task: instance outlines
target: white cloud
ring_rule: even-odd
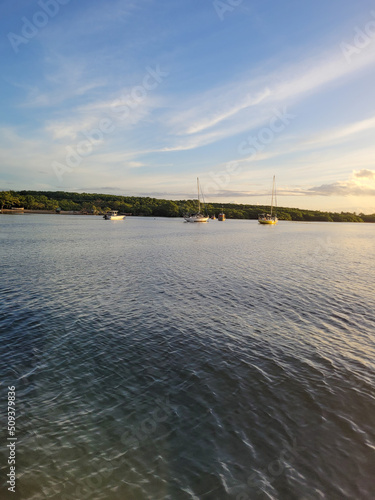
[[[375,171],[372,171],[367,169],[363,169],[358,172],[354,172],[354,176],[355,178],[364,179],[362,178],[374,180],[375,178]]]
[[[309,196],[375,196],[375,170],[372,171],[364,169],[358,172],[354,171],[349,179],[344,181],[338,181],[317,186],[310,187],[306,189],[300,188],[294,188],[281,190],[278,194],[282,195],[295,196],[295,195],[302,196],[300,195]]]

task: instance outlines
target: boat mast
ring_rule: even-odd
[[[275,176],[274,174],[273,179],[272,193],[271,202],[271,210],[270,214],[272,217],[273,207],[274,198],[275,182]]]
[[[277,208],[277,203],[276,188],[275,175],[274,177],[274,191],[275,207],[275,216],[277,216],[276,210]]]
[[[198,198],[198,213],[200,213],[200,205],[199,190],[199,179],[197,176],[197,182]]]

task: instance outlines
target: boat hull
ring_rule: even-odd
[[[204,222],[208,222],[209,218],[210,217],[202,217],[198,218],[192,217],[186,217],[185,220],[187,222],[198,222],[202,223]]]
[[[104,219],[107,220],[121,220],[125,219],[125,216],[119,216],[121,215],[115,216],[106,216],[108,215],[104,216]]]
[[[278,220],[277,219],[267,220],[260,220],[262,219],[258,220],[259,224],[268,225],[272,225],[276,224]]]

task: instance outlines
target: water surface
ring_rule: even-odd
[[[107,221],[95,216],[0,215],[1,329],[0,369],[4,399],[7,385],[17,386],[17,494],[11,498],[38,499],[203,499],[267,499],[296,500],[375,499],[374,470],[374,340],[375,224],[299,223],[281,222],[276,226],[260,226],[254,221],[211,221],[207,224],[186,224],[180,219],[128,218],[124,221]],[[6,455],[0,457],[2,470],[7,474]]]

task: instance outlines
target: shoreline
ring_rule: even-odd
[[[90,216],[103,217],[104,213],[99,214],[85,213],[80,212],[76,211],[66,211],[56,212],[53,210],[34,210],[28,209],[20,210],[4,209],[0,211],[0,215],[12,215],[33,214],[62,215],[73,215]],[[337,223],[344,224],[342,223],[365,224],[371,224],[374,222],[368,221],[332,221],[312,220],[308,221],[304,220],[285,220],[279,219],[279,222],[318,223],[322,222],[327,223]],[[148,215],[150,216],[140,215],[136,215],[124,214],[128,217],[142,217],[153,218],[158,217],[172,219],[181,219],[184,217],[177,217],[175,216],[171,217]],[[227,220],[257,220],[256,218],[252,219],[232,218],[227,218]]]
[[[64,215],[105,215],[103,214],[94,214],[84,213],[77,211],[65,211],[57,212],[54,210],[38,210],[26,209],[22,210],[2,209],[4,210],[0,210],[0,214],[19,214],[17,215],[26,214],[43,214]]]

